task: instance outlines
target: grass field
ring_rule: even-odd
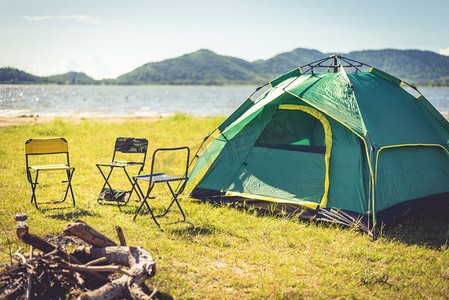
[[[154,121],[130,120],[121,124],[91,121],[67,122],[61,119],[43,124],[0,127],[0,263],[9,263],[11,253],[24,246],[15,236],[14,213],[23,212],[28,213],[30,232],[42,236],[59,233],[70,220],[80,219],[116,240],[114,225],[122,226],[129,245],[140,245],[154,256],[157,266],[157,274],[147,284],[158,288],[162,295],[185,299],[307,299],[346,298],[367,299],[371,298],[392,299],[449,299],[449,216],[442,214],[422,214],[413,216],[382,230],[380,238],[373,243],[366,234],[350,228],[343,228],[335,225],[303,221],[290,217],[284,217],[203,203],[187,197],[192,186],[188,187],[181,200],[187,216],[187,223],[172,223],[180,218],[180,213],[175,210],[161,220],[163,231],[159,231],[148,215],[140,215],[134,223],[132,219],[137,203],[133,202],[120,210],[116,207],[96,204],[96,199],[103,182],[94,163],[107,162],[111,159],[114,142],[117,136],[137,136],[149,138],[149,154],[156,148],[186,145],[195,149],[206,134],[219,124],[222,118],[195,118],[181,114]],[[42,210],[37,210],[30,202],[31,191],[25,175],[24,143],[28,138],[62,136],[68,139],[72,165],[76,167],[73,182],[77,205],[75,209],[66,205],[42,206]],[[44,178],[39,187],[38,199],[60,196],[63,185],[50,185],[50,178]],[[159,209],[170,200],[162,188],[157,194],[162,198],[154,205]],[[175,159],[169,157],[163,162],[167,164]],[[114,184],[121,184],[117,177]],[[148,162],[145,171],[149,171]]]

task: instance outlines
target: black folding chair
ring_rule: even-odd
[[[157,226],[161,227],[156,218],[161,217],[166,215],[175,203],[178,207],[183,217],[182,221],[185,221],[185,215],[178,200],[178,196],[184,191],[188,178],[188,170],[189,166],[190,150],[187,146],[182,147],[168,148],[159,148],[155,150],[152,157],[151,170],[150,174],[134,176],[134,185],[137,189],[138,193],[140,193],[143,200],[136,212],[133,218],[134,222],[137,216],[144,206],[146,207]],[[183,166],[178,175],[169,175],[164,172],[155,172],[155,166],[158,155],[164,152],[173,152],[174,154],[178,153],[185,152],[185,169]],[[156,183],[166,183],[171,194],[172,198],[170,203],[167,208],[162,214],[155,216],[148,202],[149,199],[155,199],[155,197],[150,195],[154,188]],[[148,182],[148,188],[146,193],[144,194],[139,184],[139,181],[143,181]],[[172,183],[177,183],[177,185],[174,189]],[[170,164],[170,169],[173,168],[173,164]],[[168,167],[168,163],[166,167]]]
[[[105,181],[96,202],[100,204],[109,203],[115,203],[119,207],[127,204],[134,190],[135,190],[133,181],[127,170],[128,167],[138,166],[139,168],[135,174],[140,174],[143,170],[145,163],[148,145],[148,140],[145,138],[123,137],[118,137],[116,140],[111,163],[97,163],[96,165]],[[131,190],[114,189],[111,185],[110,180],[112,172],[116,167],[123,170],[130,184]],[[137,193],[138,200],[141,200],[139,193]],[[104,170],[108,170],[110,170],[105,174]],[[125,160],[117,160],[119,159],[127,159]],[[131,156],[133,160],[130,160]]]
[[[63,198],[59,200],[41,203],[60,203],[65,201],[70,190],[73,206],[75,206],[75,200],[71,182],[75,168],[70,166],[68,144],[64,138],[60,137],[56,138],[46,138],[28,139],[25,144],[27,178],[31,186],[32,194],[31,199],[31,203],[34,203],[36,208],[38,209],[38,205],[36,197],[36,189],[38,184],[38,180],[40,172],[57,171],[61,171],[65,172],[67,176],[67,180],[63,180],[63,183],[67,183]],[[40,165],[30,164],[31,157],[35,157],[39,156],[43,159],[39,161]],[[37,158],[32,160],[36,162]]]

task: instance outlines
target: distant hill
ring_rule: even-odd
[[[71,72],[64,74],[42,77],[36,76],[14,68],[6,67],[8,68],[0,68],[0,84],[38,84],[42,83],[53,84],[93,84],[97,83],[97,81],[83,73]]]
[[[0,83],[43,83],[66,84],[128,84],[132,85],[145,84],[207,85],[252,84],[262,84],[297,67],[328,56],[333,53],[324,53],[311,49],[298,48],[292,51],[279,54],[270,59],[251,62],[234,57],[219,55],[209,50],[203,49],[179,57],[157,62],[148,63],[128,73],[122,75],[115,79],[95,80],[83,73],[70,72],[65,74],[43,77],[35,76],[13,68],[0,68]],[[382,50],[372,50],[356,51],[341,55],[366,63],[416,85],[449,86],[449,57],[429,51],[384,49]]]
[[[430,51],[410,50],[405,50],[386,49],[382,50],[371,50],[352,52],[347,55],[350,58],[367,63],[391,74],[410,83],[421,85],[444,85],[449,86],[449,57],[438,54]]]
[[[40,83],[40,77],[32,75],[20,70],[14,68],[6,67],[4,68],[0,68],[0,83],[8,84],[27,83]]]
[[[177,58],[165,60],[161,62],[151,63],[146,64],[132,71],[117,78],[116,82],[120,84],[201,84],[212,85],[235,84],[245,84],[265,81],[265,74],[258,74],[254,69],[253,64],[244,60],[233,57],[218,55],[209,50],[203,49],[192,53],[187,54]]]
[[[122,84],[259,84],[264,83],[297,67],[326,57],[333,53],[325,53],[315,50],[299,48],[289,52],[283,53],[267,60],[258,60],[251,63],[241,59],[227,56],[222,56],[208,50],[201,50],[176,58],[154,63],[149,63],[117,78],[115,83]],[[449,86],[449,57],[428,51],[383,49],[385,50],[370,50],[350,52],[341,55],[366,63],[407,81],[412,84],[425,85],[444,85]]]
[[[368,64],[393,75],[412,84],[422,85],[449,86],[449,56],[444,56],[430,51],[385,49],[383,50],[371,50],[357,51],[340,55]],[[255,61],[254,63],[257,67],[257,71],[264,74],[269,74],[271,79],[295,68],[331,55],[332,53],[322,53],[316,50],[304,49],[299,48],[289,52],[280,54],[270,59],[263,61]]]
[[[52,83],[61,84],[94,84],[98,82],[84,73],[72,72],[68,72],[68,73],[57,75],[50,76],[46,77],[41,77],[44,79],[48,82]]]

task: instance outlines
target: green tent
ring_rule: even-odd
[[[355,222],[363,225],[365,230],[370,231],[377,222],[390,220],[410,208],[420,208],[449,203],[449,123],[425,98],[416,88],[386,73],[365,64],[338,55],[334,55],[301,67],[277,78],[267,84],[268,89],[255,99],[250,97],[218,127],[218,135],[199,157],[190,177],[190,181],[198,181],[191,194],[193,198],[222,202],[229,201],[243,201],[264,204],[275,203],[284,209],[298,209],[305,216],[334,221],[348,225]]]

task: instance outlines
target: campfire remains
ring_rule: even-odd
[[[78,243],[79,247],[68,253],[61,247],[55,246],[41,238],[28,232],[28,228],[24,223],[23,216],[18,216],[17,235],[22,241],[31,246],[29,255],[22,253],[21,249],[15,252],[14,256],[18,261],[0,269],[0,299],[51,299],[66,298],[69,294],[71,298],[86,299],[152,299],[156,292],[155,288],[152,292],[145,284],[146,279],[154,276],[156,272],[155,263],[151,255],[141,247],[127,246],[123,232],[120,227],[115,227],[120,241],[120,245],[80,220],[68,224],[64,229],[62,238],[68,241]],[[42,253],[37,253],[32,249],[38,249]]]

